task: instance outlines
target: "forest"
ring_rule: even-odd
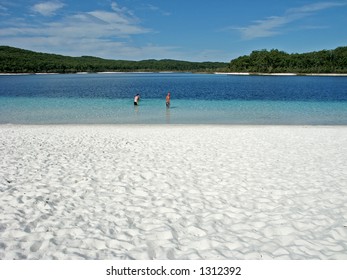
[[[88,56],[76,57],[64,56],[60,55],[35,52],[7,46],[0,46],[0,72],[7,73],[65,73],[88,72],[94,72],[117,71],[123,72],[138,71],[178,71],[201,72],[208,72],[223,71],[228,65],[228,63],[216,62],[191,62],[166,59],[162,60],[154,60],[154,59],[138,61],[118,60],[111,60]]]
[[[314,73],[347,73],[347,47],[339,47],[333,50],[325,50],[300,54],[291,54],[275,49],[269,50],[263,50],[253,51],[250,55],[242,56],[231,61],[229,67],[229,71],[236,72],[265,73],[295,73],[299,74]]]
[[[230,63],[216,62],[194,62],[174,60],[169,59],[157,60],[152,59],[137,61],[104,59],[90,56],[73,57],[53,54],[42,53],[6,46],[0,46],[0,73],[53,73],[104,72],[108,71],[131,72],[141,71],[154,72],[163,71],[212,73],[215,72],[247,72],[255,74],[260,73],[295,73],[299,74],[314,73],[347,73],[347,47],[339,47],[333,50],[324,50],[313,52],[298,54],[297,53],[291,54],[276,49],[268,50],[258,50],[254,51],[249,55],[241,56],[230,61]]]

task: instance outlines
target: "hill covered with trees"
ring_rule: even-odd
[[[260,50],[254,51],[249,55],[242,56],[232,60],[230,63],[216,62],[191,62],[167,59],[159,60],[154,59],[138,61],[104,59],[90,56],[75,57],[35,52],[7,46],[0,46],[0,73],[64,73],[118,71],[122,72],[145,71],[168,71],[211,72],[238,72],[261,73],[296,73],[300,74],[313,73],[347,73],[347,47],[339,47],[333,50],[325,50],[300,54],[291,54],[275,49],[269,50]]]
[[[7,46],[0,46],[0,72],[9,73],[65,73],[88,72],[121,71],[121,72],[138,71],[180,71],[207,72],[222,71],[227,68],[228,63],[214,62],[193,62],[173,60],[168,59],[162,60],[145,60],[139,61],[117,60],[111,60],[88,56],[76,57],[64,56],[60,55],[35,52]]]
[[[300,54],[290,54],[274,49],[269,51],[267,50],[263,50],[253,51],[250,55],[242,56],[231,61],[228,69],[233,72],[269,73],[303,73],[301,74],[310,73],[347,73],[347,47],[339,47],[333,50],[325,50]]]

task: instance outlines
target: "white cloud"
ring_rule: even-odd
[[[64,7],[66,5],[58,1],[50,1],[48,2],[44,2],[36,4],[32,7],[32,10],[44,16],[50,16],[54,15],[56,11]]]
[[[293,8],[289,9],[281,16],[274,16],[266,18],[262,20],[255,21],[251,24],[247,26],[243,27],[231,27],[226,29],[233,30],[238,30],[241,34],[243,39],[249,40],[257,38],[266,37],[270,37],[279,34],[283,32],[281,28],[292,22],[296,21],[323,10],[335,7],[343,6],[347,5],[346,3],[330,2],[321,2],[302,6],[297,8]]]
[[[17,22],[11,26],[0,29],[0,36],[5,36],[9,35],[16,36],[26,35],[26,37],[34,36],[47,37],[74,38],[107,39],[112,41],[120,37],[125,37],[137,34],[142,34],[151,32],[151,30],[141,26],[138,19],[129,13],[124,13],[125,9],[115,9],[113,4],[113,9],[110,11],[97,10],[88,12],[81,12],[66,16],[59,19],[46,22],[41,22],[35,25],[29,22],[23,23],[19,26]],[[53,8],[49,10],[47,5],[45,9],[41,7],[40,13],[53,14]]]
[[[93,56],[112,59],[136,60],[149,59],[160,59],[165,58],[182,59],[183,55],[176,46],[164,46],[149,44],[136,46],[126,41],[113,41],[96,38],[66,38],[56,37],[37,36],[32,38],[22,37],[15,37],[17,38],[6,37],[1,40],[3,44],[36,51],[48,53],[53,53],[79,57],[82,55]]]
[[[274,16],[266,19],[257,21],[253,24],[243,28],[238,28],[238,30],[242,33],[242,37],[245,39],[252,39],[260,37],[270,37],[279,33],[280,32],[276,29],[290,22],[292,20],[288,17],[278,17]]]
[[[165,11],[158,7],[150,4],[146,4],[145,6],[144,4],[144,8],[153,12],[158,12],[162,15],[165,16],[169,16],[172,14],[169,12]]]
[[[127,14],[133,17],[134,15],[134,13],[129,9],[125,7],[120,7],[116,2],[112,2],[111,5],[112,10],[118,13],[119,14],[127,15]]]
[[[1,5],[0,6],[0,16],[6,16],[10,15],[6,12],[9,10],[5,7]]]
[[[154,31],[141,25],[141,21],[128,9],[120,6],[113,2],[109,10],[97,10],[86,12],[80,12],[60,18],[37,24],[28,21],[22,22],[19,26],[18,21],[0,29],[0,39],[2,44],[9,45],[42,52],[55,53],[74,56],[88,55],[106,58],[139,60],[145,58],[182,57],[181,54],[175,46],[161,46],[148,44],[142,45],[134,44],[134,36],[149,33]]]
[[[99,20],[105,24],[118,25],[134,25],[135,21],[132,20],[132,18],[126,17],[121,14],[116,13],[114,12],[99,11],[95,11],[87,13]]]
[[[0,6],[0,11],[6,11],[9,10],[5,7],[1,5]]]
[[[293,8],[288,10],[287,13],[291,14],[304,13],[310,13],[326,9],[335,7],[344,6],[346,5],[346,3],[338,2],[318,2],[320,3],[315,3],[306,5],[298,8]]]

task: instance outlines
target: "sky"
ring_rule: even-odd
[[[290,53],[301,53],[347,46],[347,0],[318,1],[300,0],[282,1],[274,0],[155,0],[5,0],[0,0],[0,45],[6,45],[35,51],[73,56],[89,55],[110,59],[140,60],[149,59],[174,59],[192,61],[216,61],[227,62],[242,55],[250,54],[253,50],[276,49]]]

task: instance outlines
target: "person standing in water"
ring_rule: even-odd
[[[138,94],[136,94],[134,98],[134,105],[137,106],[139,102],[140,99],[140,95]]]
[[[170,106],[170,93],[169,91],[166,97],[166,107],[169,108]]]

